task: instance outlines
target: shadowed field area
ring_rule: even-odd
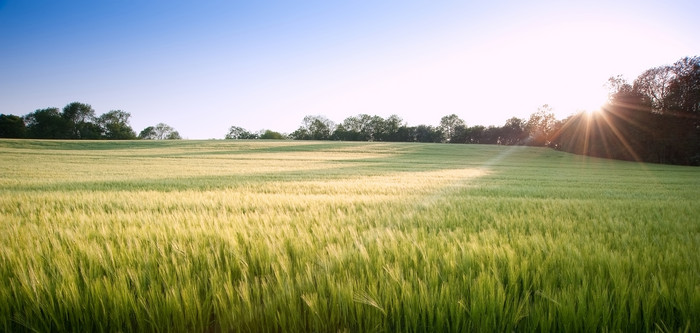
[[[446,331],[700,331],[700,169],[589,158],[541,148],[474,145],[317,142],[209,141],[147,142],[0,140],[0,331]]]

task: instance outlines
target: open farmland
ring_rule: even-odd
[[[239,141],[91,142],[2,140],[0,150],[0,331],[411,331],[700,331],[700,168],[644,164],[588,158],[540,148],[475,145]]]

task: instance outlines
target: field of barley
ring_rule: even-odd
[[[646,164],[589,158],[541,148],[474,145],[273,141],[79,141],[0,140],[0,331],[281,332],[334,332],[635,331],[700,331],[700,168]]]

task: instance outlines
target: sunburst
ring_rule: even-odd
[[[583,111],[568,120],[557,133],[564,150],[584,155],[612,158],[624,158],[640,162],[644,160],[635,148],[635,141],[640,139],[639,135],[645,135],[649,133],[649,125],[635,117],[651,111],[637,105],[616,102],[612,102],[600,108]]]

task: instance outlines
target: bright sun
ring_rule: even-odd
[[[584,112],[587,114],[593,114],[600,111],[603,107],[608,99],[608,91],[600,84],[588,82],[577,82],[576,84],[570,85],[549,86],[546,96],[541,100],[552,101],[547,103],[551,104],[560,117],[564,118],[569,115]]]
[[[601,108],[599,106],[598,108],[594,108],[588,109],[584,111],[587,115],[593,115],[599,112]]]
[[[585,91],[580,91],[581,94],[579,100],[580,105],[579,106],[582,111],[583,109],[585,113],[591,115],[600,112],[607,100],[607,91],[601,87],[601,89],[589,89]]]

